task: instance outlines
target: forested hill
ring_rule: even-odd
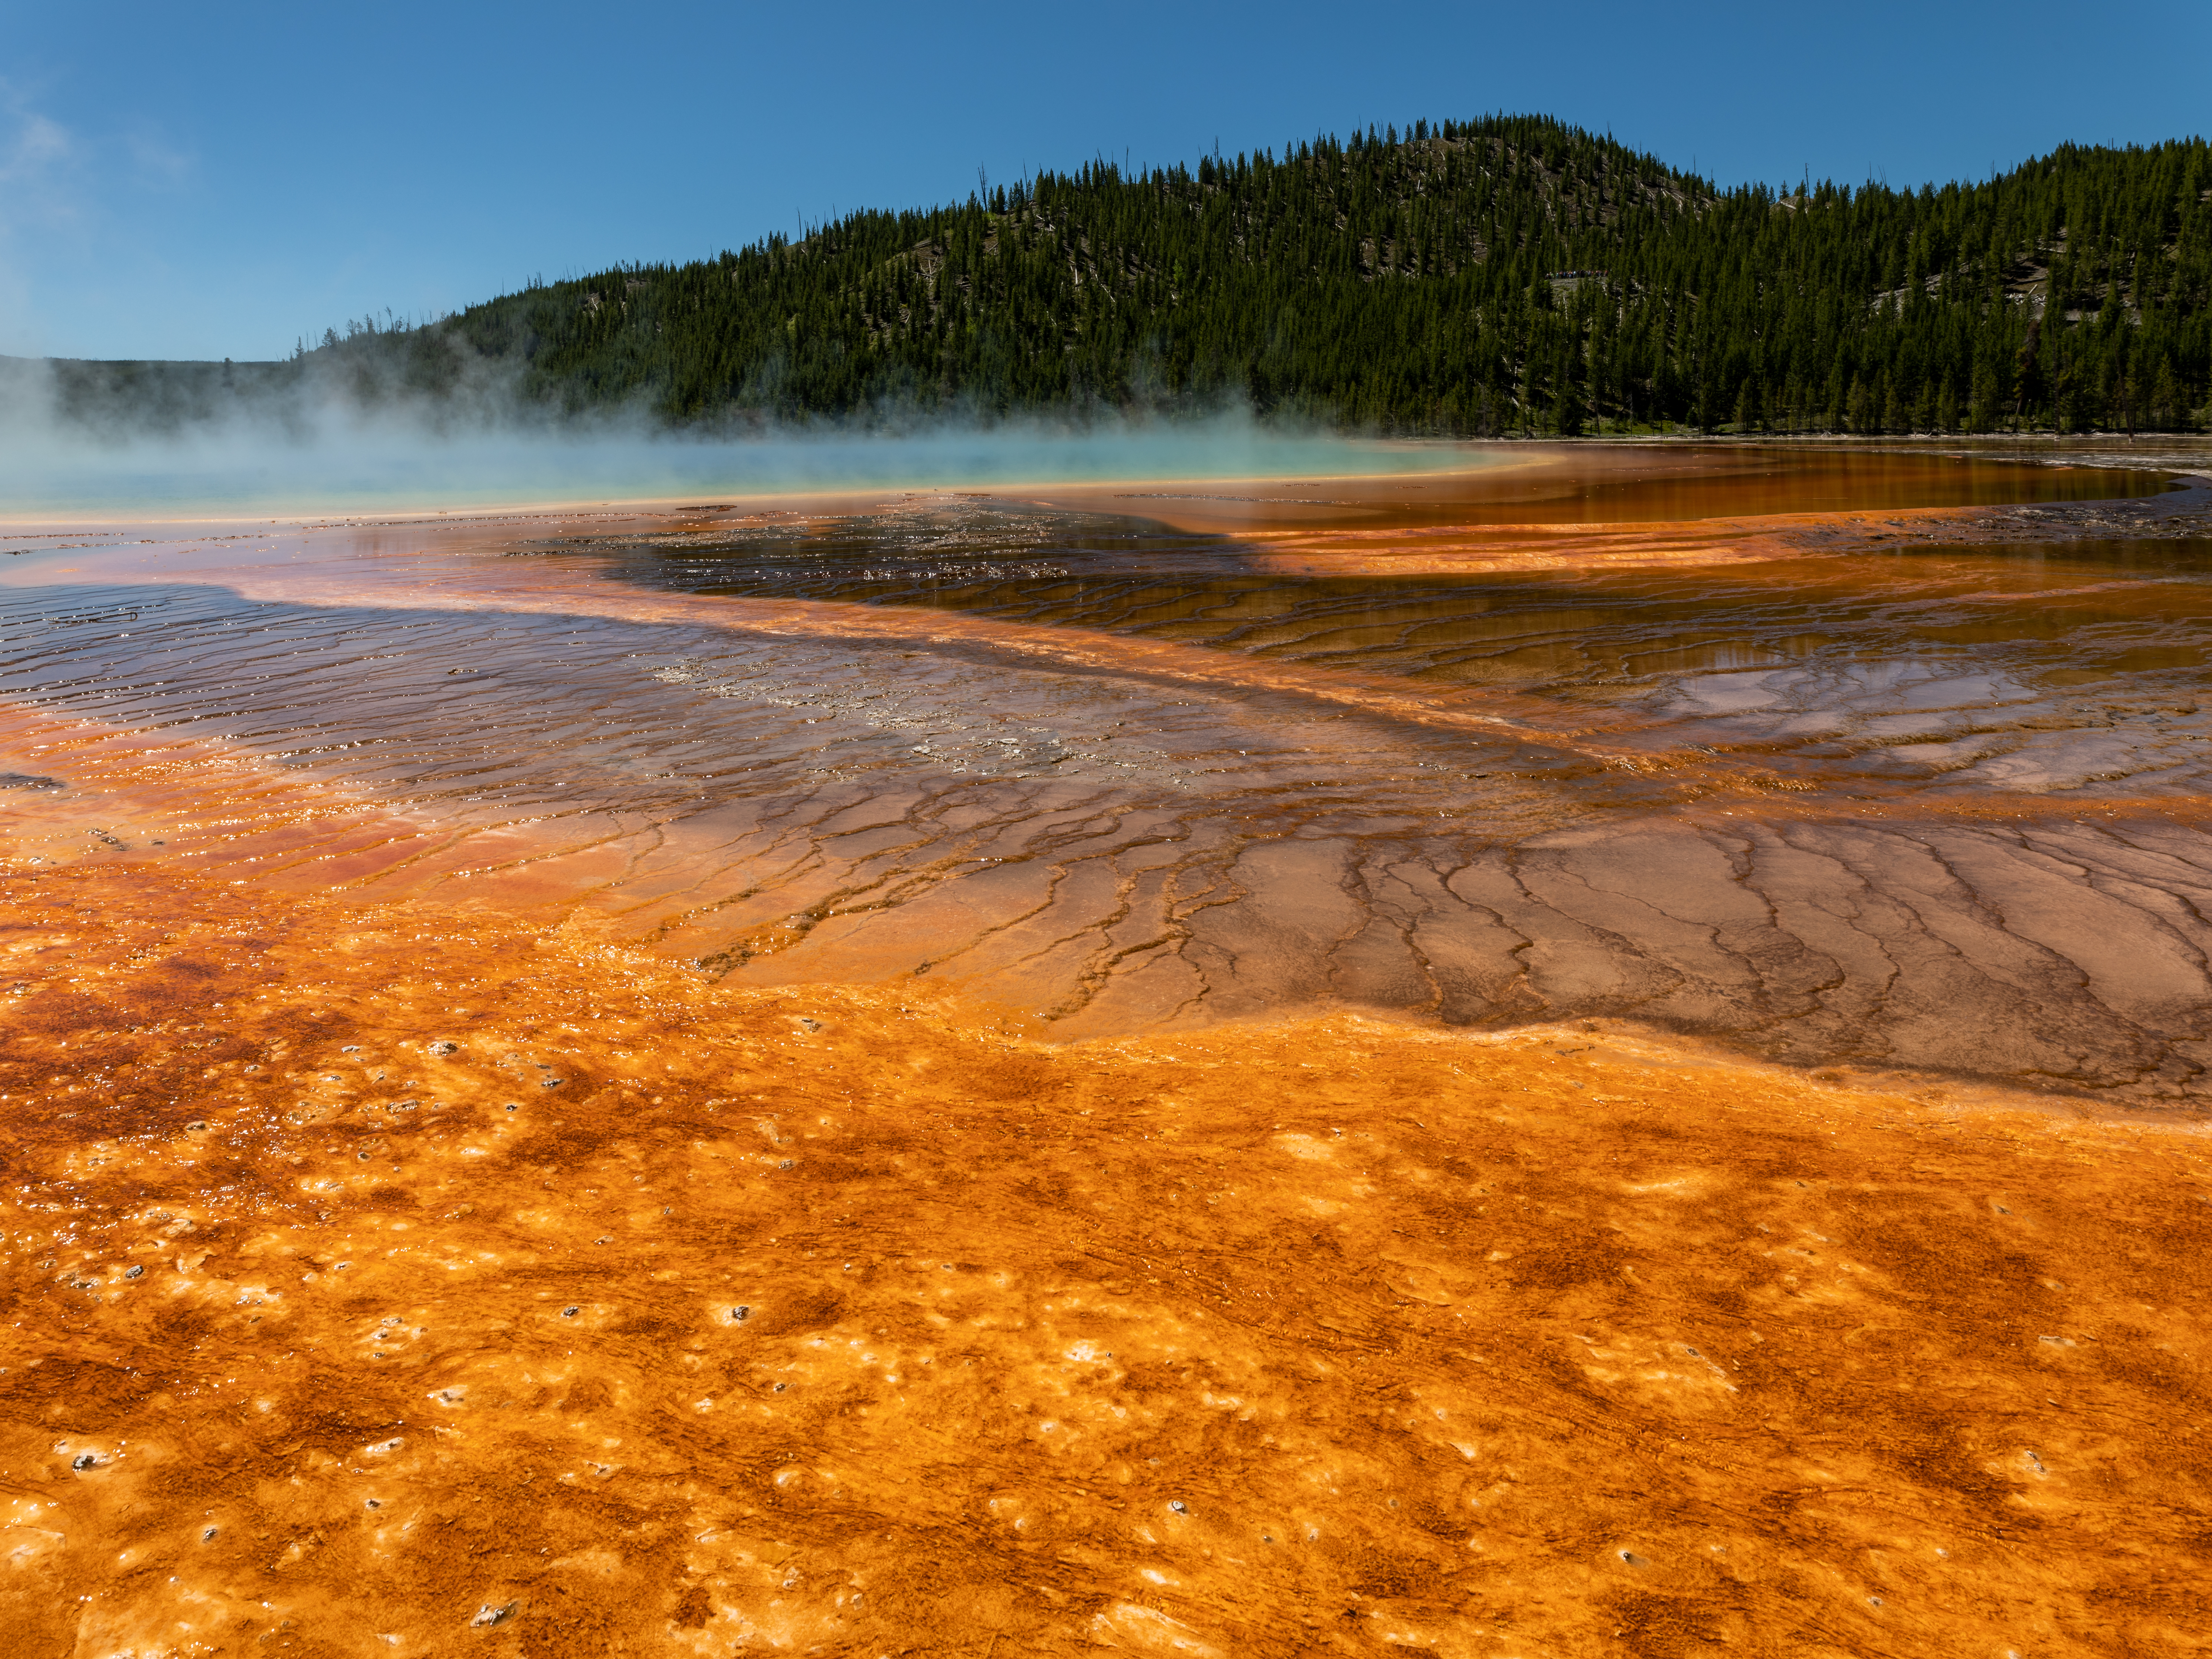
[[[2168,428],[2201,422],[2212,386],[2212,147],[2199,138],[2125,150],[2069,146],[1990,181],[1932,188],[1715,186],[1609,140],[1542,118],[1498,118],[1364,134],[1130,175],[1106,162],[978,191],[966,204],[908,213],[869,212],[693,264],[629,266],[503,296],[419,331],[332,335],[301,359],[439,386],[477,359],[514,366],[529,398],[570,410],[635,400],[672,419],[872,417],[951,408],[982,414],[1206,404],[1225,398],[1334,422],[1423,433],[1573,432],[1676,424],[1704,429],[1981,430],[2006,426]]]

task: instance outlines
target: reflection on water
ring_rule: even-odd
[[[1261,500],[1313,509],[1297,517],[1400,529],[1529,524],[1577,525],[1684,523],[1716,516],[1751,517],[2086,501],[2154,495],[2169,487],[2167,473],[2137,466],[2022,468],[2016,459],[1979,453],[1713,446],[1653,447],[1530,446],[1546,465],[1504,467],[1495,472],[1400,480],[1393,485],[1270,491]],[[1099,498],[1132,513],[1233,506],[1237,498],[1186,488],[1117,490]]]

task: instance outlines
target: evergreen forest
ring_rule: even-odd
[[[641,404],[671,422],[896,422],[953,411],[975,417],[1207,407],[1241,399],[1264,414],[1403,434],[1562,435],[1656,430],[1875,433],[2193,429],[2212,398],[2212,149],[2200,137],[2131,149],[2068,146],[1988,181],[1906,189],[1818,182],[1721,189],[1613,141],[1545,118],[1500,117],[1369,131],[1133,173],[1107,161],[977,188],[961,204],[905,212],[866,212],[692,264],[629,265],[512,293],[418,328],[349,324],[294,360],[436,392],[490,363],[550,411]]]

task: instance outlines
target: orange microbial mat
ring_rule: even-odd
[[[1196,485],[1174,482],[299,523],[17,526],[0,587],[0,1651],[52,1659],[238,1655],[2186,1655],[2212,1620],[2204,1587],[2212,910],[2209,462],[2201,452],[1510,446],[1462,474]]]

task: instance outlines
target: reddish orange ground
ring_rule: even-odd
[[[1453,1655],[2139,1655],[2199,1651],[2208,1617],[2203,1259],[2212,1227],[2204,1133],[2194,1121],[2117,1123],[1705,1062],[1610,1030],[1459,1036],[1340,1016],[1182,1038],[1043,1046],[986,1008],[887,989],[721,990],[531,913],[366,902],[265,856],[313,839],[333,802],[284,780],[171,771],[115,807],[179,827],[122,852],[21,808],[0,859],[5,1194],[0,1194],[0,1624],[9,1655],[1061,1653],[1103,1646],[1185,1656],[1413,1650]]]

